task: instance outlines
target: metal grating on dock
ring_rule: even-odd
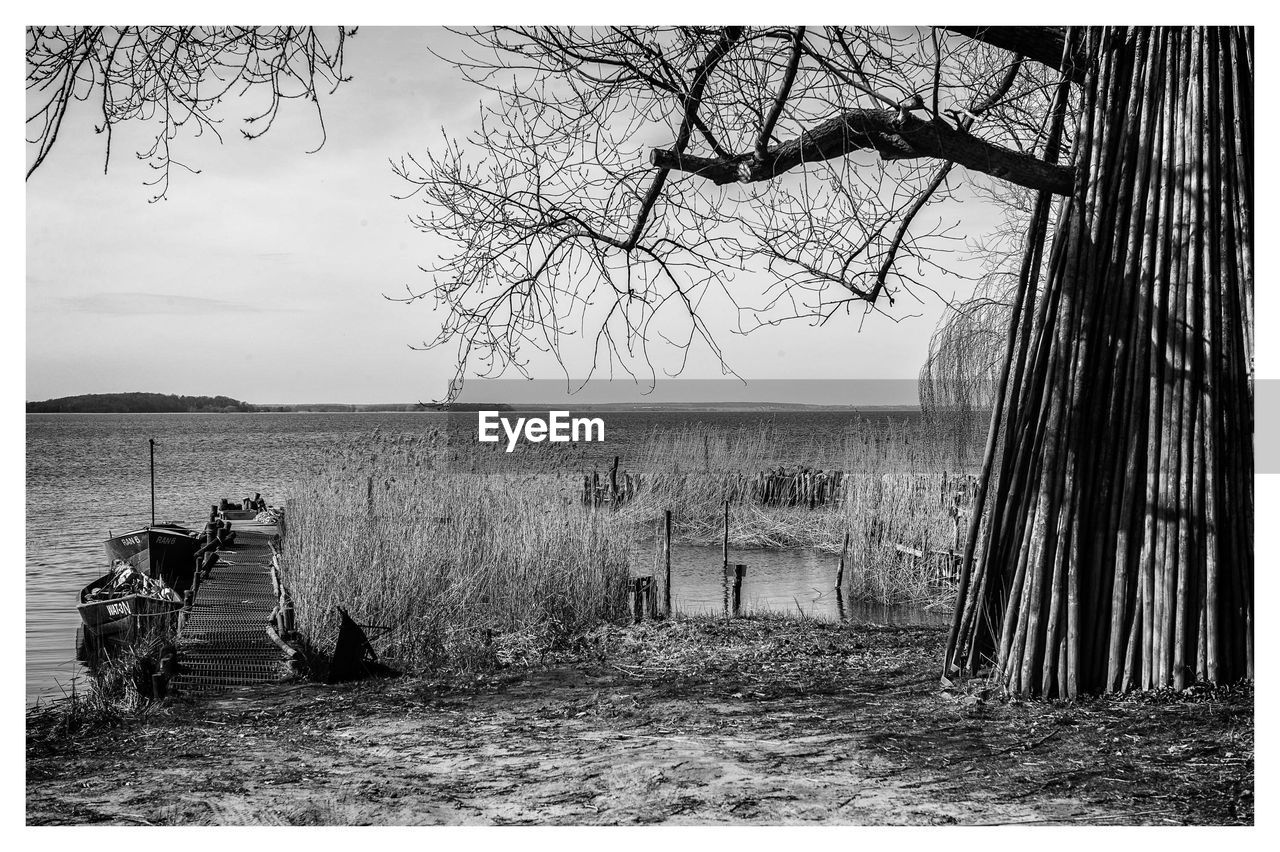
[[[266,630],[276,599],[271,578],[272,551],[269,543],[278,531],[277,526],[259,524],[246,520],[232,520],[237,541],[227,549],[219,551],[219,561],[208,578],[200,581],[193,606],[180,632],[179,645],[180,672],[171,680],[170,688],[182,695],[192,697],[213,695],[233,689],[278,681],[285,672],[281,651],[268,637]]]

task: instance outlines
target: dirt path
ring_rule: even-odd
[[[1252,821],[1252,703],[1249,695],[1206,696],[1203,700],[1094,702],[1086,705],[1013,704],[941,692],[930,672],[940,637],[928,631],[875,630],[779,621],[690,619],[669,625],[604,631],[568,659],[490,677],[392,681],[350,686],[281,686],[198,705],[176,706],[106,732],[53,741],[29,725],[27,808],[30,823],[398,824],[889,823],[1215,823]]]

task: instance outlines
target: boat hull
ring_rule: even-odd
[[[193,536],[173,528],[154,527],[127,533],[108,539],[105,544],[108,565],[114,565],[118,561],[122,561],[149,577],[162,581],[180,595],[192,587],[196,570],[195,553],[199,546],[198,540]]]
[[[87,633],[98,639],[110,638],[132,640],[144,635],[171,634],[176,626],[177,615],[182,605],[174,601],[138,594],[120,597],[79,603],[78,609]]]

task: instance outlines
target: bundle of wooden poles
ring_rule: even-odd
[[[1253,676],[1253,256],[1253,31],[1241,28],[1093,28],[1073,31],[1067,39],[1091,58],[1071,146],[1077,174],[1073,195],[1062,200],[1043,285],[1038,279],[1051,198],[1042,194],[1033,219],[979,494],[979,504],[964,558],[959,602],[946,654],[944,675],[987,673],[1014,693],[1054,696],[1227,682]],[[1068,89],[1064,73],[1045,156],[1052,161],[1062,144]]]

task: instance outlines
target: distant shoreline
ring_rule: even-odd
[[[571,401],[502,403],[495,402],[431,403],[376,403],[358,404],[336,403],[262,404],[250,403],[224,396],[186,396],[134,392],[115,394],[90,394],[26,402],[27,414],[74,414],[255,413],[460,413],[490,410],[509,412],[563,410],[587,412],[642,413],[674,413],[689,412],[712,413],[827,412],[857,413],[920,412],[919,404],[881,404],[867,405],[763,401],[575,403]]]
[[[268,413],[335,414],[417,413],[426,414],[470,413],[483,410],[514,412],[545,412],[551,410],[568,410],[578,412],[629,414],[662,413],[850,413],[880,414],[896,412],[919,413],[922,409],[917,405],[882,405],[842,406],[811,404],[756,403],[740,404],[594,404],[577,406],[570,403],[559,402],[550,404],[473,404],[448,408],[432,406],[381,404],[358,405],[330,404],[263,405],[246,404],[244,408],[226,410],[196,409],[189,410],[155,409],[118,410],[114,409],[90,409],[34,410],[29,403],[26,414],[261,414]]]

